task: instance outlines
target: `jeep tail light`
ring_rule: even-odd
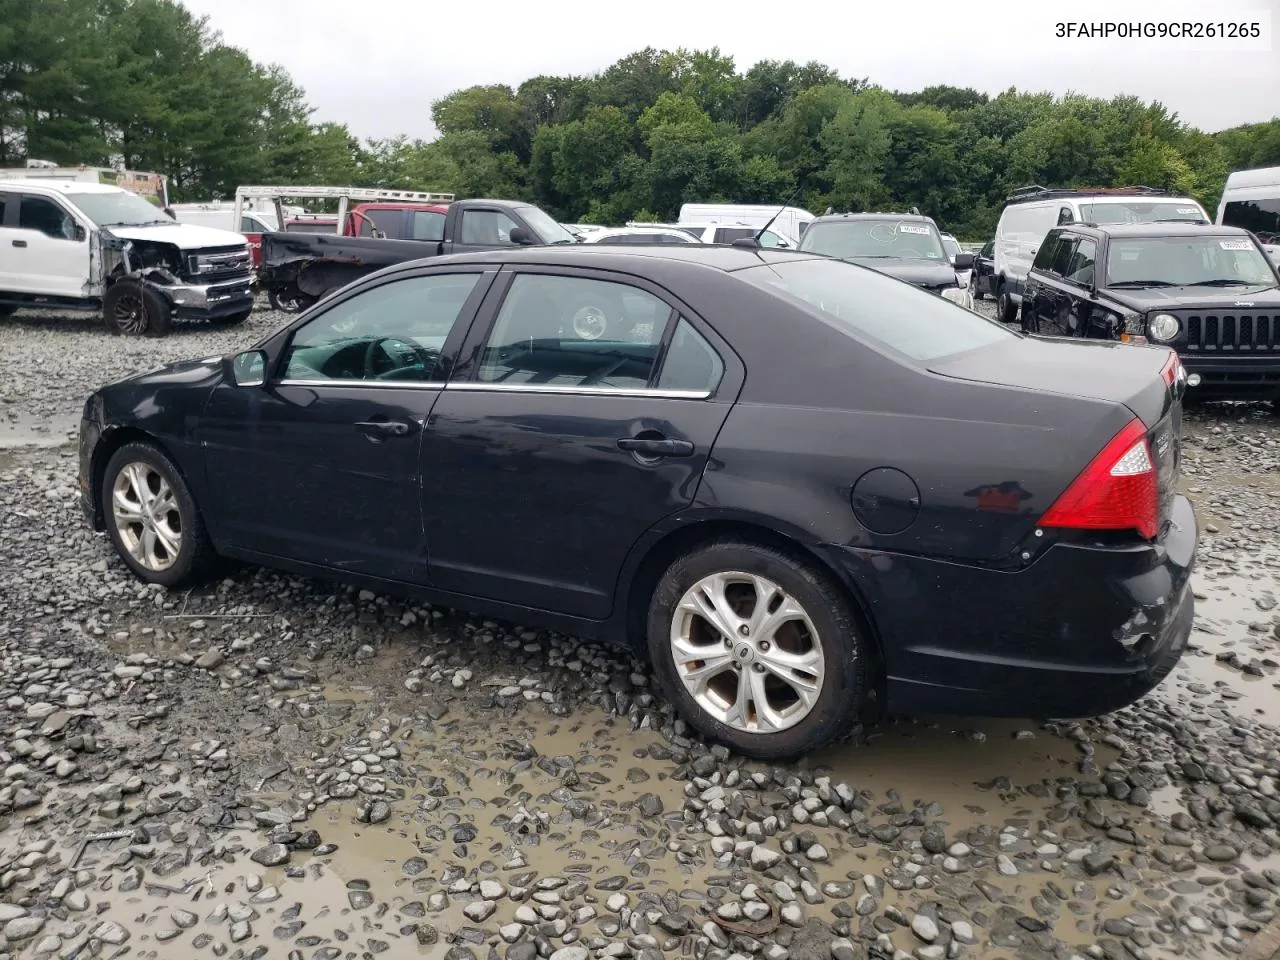
[[[1158,531],[1158,485],[1154,459],[1143,422],[1135,418],[1116,434],[1042,516],[1039,524],[1044,527],[1101,530],[1133,530],[1146,540],[1154,539]]]

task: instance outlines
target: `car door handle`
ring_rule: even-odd
[[[27,241],[15,239],[16,240],[12,240],[12,247],[26,248],[28,245]]]
[[[616,444],[619,449],[653,457],[665,456],[686,457],[693,455],[694,451],[694,446],[690,441],[661,438],[645,438],[630,437],[617,439]]]
[[[367,434],[380,437],[389,436],[400,437],[407,436],[411,429],[410,424],[400,421],[365,421],[355,423],[356,428]]]

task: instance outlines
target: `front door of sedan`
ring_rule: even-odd
[[[273,375],[259,388],[221,384],[211,395],[200,428],[215,537],[234,550],[288,559],[358,574],[410,582],[426,582],[426,550],[419,497],[421,431],[447,377],[450,358],[494,273],[475,268],[395,278],[362,288],[322,309],[290,331],[274,362]]]
[[[609,616],[620,569],[632,545],[653,525],[692,502],[713,443],[742,382],[741,364],[723,341],[655,286],[591,271],[526,268],[501,275],[462,352],[467,365],[445,389],[431,415],[423,446],[423,508],[432,585],[460,593],[597,620]]]

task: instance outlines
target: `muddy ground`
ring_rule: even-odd
[[[0,957],[475,958],[774,960],[1144,958],[1269,954],[1263,947],[1280,888],[1280,702],[1276,579],[1280,564],[1280,418],[1260,406],[1210,406],[1187,417],[1183,486],[1196,502],[1202,529],[1195,647],[1158,691],[1120,713],[1089,722],[988,721],[948,717],[891,718],[791,767],[760,766],[695,740],[651,689],[645,667],[616,649],[247,567],[201,589],[172,594],[138,584],[85,524],[76,503],[73,427],[85,394],[97,384],[166,359],[211,355],[250,343],[282,319],[263,312],[239,330],[183,329],[161,341],[119,339],[86,321],[13,316],[0,329]]]

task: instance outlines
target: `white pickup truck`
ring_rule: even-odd
[[[169,332],[173,319],[212,320],[240,324],[252,311],[250,252],[244,236],[228,231],[179,223],[148,201],[120,187],[92,183],[24,178],[0,181],[0,317],[27,306],[100,313],[115,333],[161,337]]]

